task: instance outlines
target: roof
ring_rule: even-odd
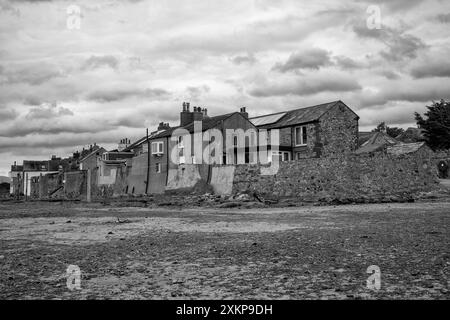
[[[262,116],[251,118],[251,122],[256,126],[259,126],[271,124],[276,122],[282,118],[287,112],[279,112],[281,113],[276,113]]]
[[[203,119],[202,120],[202,132],[216,127],[223,121],[235,114],[237,114],[241,115],[241,113],[237,112],[232,112],[234,113],[230,113],[222,115],[211,117],[207,117]],[[194,122],[191,122],[191,123],[187,125],[182,127],[180,126],[174,127],[164,131],[151,137],[151,139],[156,139],[166,137],[170,137],[176,129],[182,129],[186,130],[190,133],[193,133],[195,128],[194,127]]]
[[[361,146],[372,137],[375,133],[376,132],[358,132],[358,146]]]
[[[322,116],[330,110],[336,105],[340,103],[346,106],[341,100],[331,102],[318,105],[311,106],[304,108],[300,108],[293,110],[258,117],[254,117],[249,120],[259,127],[267,128],[265,129],[274,128],[285,127],[303,123],[318,121]],[[260,118],[270,119],[271,116],[281,115],[279,114],[284,114],[277,120],[276,120],[270,124],[266,123],[259,125],[255,123],[261,122]],[[356,117],[358,115],[355,113]]]
[[[406,131],[396,137],[396,139],[402,142],[406,143],[419,142],[424,141],[425,137],[424,136],[424,129],[409,127]]]
[[[378,151],[384,147],[394,145],[398,143],[398,141],[390,136],[383,132],[375,132],[366,142],[362,144],[360,148],[355,151],[355,153],[359,154],[364,153],[368,153]]]
[[[132,150],[134,148],[138,146],[147,141],[147,137],[148,136],[145,136],[139,139],[135,142],[124,149],[123,148],[122,152],[128,152]],[[150,139],[159,134],[167,130],[160,130],[158,131],[152,132],[148,137]]]
[[[213,128],[217,126],[222,121],[223,121],[231,116],[231,115],[236,114],[241,114],[237,112],[233,112],[233,113],[226,114],[213,117],[208,117],[203,119],[202,122],[202,131],[205,131]],[[192,133],[194,132],[194,122],[193,122],[189,124],[182,128]]]
[[[387,153],[395,155],[400,155],[405,154],[412,153],[417,151],[424,146],[425,146],[425,142],[417,142],[415,143],[399,143],[395,145],[387,147]]]
[[[103,154],[107,150],[102,147],[99,148],[94,150],[90,153],[81,159],[79,161],[81,162],[85,160],[93,155],[97,154],[98,152],[102,152],[103,150]]]

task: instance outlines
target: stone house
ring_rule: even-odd
[[[266,129],[269,137],[271,129],[279,129],[280,141],[279,151],[272,156],[279,155],[282,161],[287,161],[295,159],[314,158],[337,155],[353,152],[358,146],[358,126],[359,116],[343,102],[338,101],[282,112],[250,118],[250,120],[259,130]]]

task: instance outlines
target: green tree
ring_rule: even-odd
[[[450,103],[443,100],[439,102],[433,102],[432,106],[427,106],[428,111],[424,113],[424,118],[419,113],[415,112],[415,118],[420,129],[424,129],[424,135],[428,144],[431,148],[435,150],[440,149],[450,149]]]

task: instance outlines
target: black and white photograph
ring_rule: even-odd
[[[283,307],[276,302],[323,300],[449,300],[450,277],[450,0],[283,0],[277,1],[261,0],[0,0],[0,300],[169,300],[163,315],[195,319],[231,316],[277,316]]]

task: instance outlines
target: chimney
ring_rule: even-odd
[[[124,138],[119,141],[118,148],[117,148],[119,152],[124,150],[124,149],[128,147],[129,143],[129,139],[128,138]]]
[[[202,121],[203,119],[203,115],[202,111],[200,107],[194,107],[193,117],[193,121]]]
[[[190,111],[190,103],[188,102],[183,102],[183,108],[181,113],[180,114],[180,126],[185,126],[193,122],[194,120],[194,113]],[[194,107],[194,112],[196,109],[196,107]]]
[[[240,108],[240,112],[247,120],[249,117],[249,116],[247,112],[246,111],[246,107],[242,107]]]
[[[158,130],[157,128],[158,131],[162,130],[166,130],[170,129],[170,127],[169,123],[160,122],[158,126]]]

